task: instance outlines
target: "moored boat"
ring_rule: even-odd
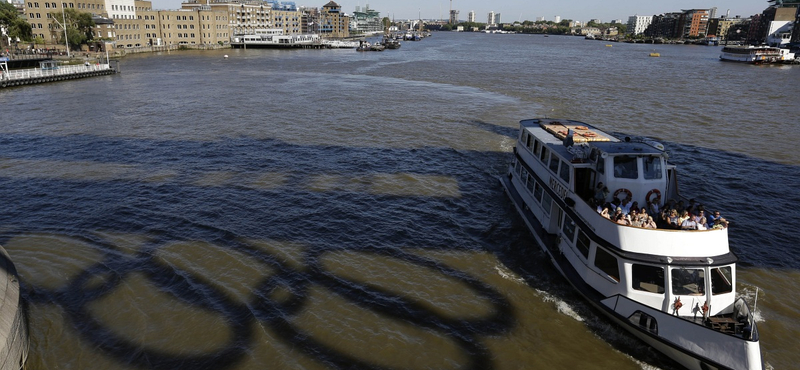
[[[728,246],[728,231],[724,218],[716,216],[715,227],[697,226],[703,222],[690,217],[678,228],[666,220],[658,225],[653,222],[663,210],[675,207],[675,202],[689,202],[679,194],[676,166],[670,163],[662,144],[646,139],[619,138],[582,122],[553,119],[529,119],[520,122],[520,130],[508,174],[500,178],[506,193],[550,261],[580,294],[609,319],[688,369],[763,369],[758,332],[753,314],[744,298],[736,296],[736,257]],[[639,215],[633,202],[641,203],[650,220]],[[616,217],[604,215],[606,204],[614,204]],[[626,213],[645,221],[634,223]],[[696,211],[703,207],[691,206]]]
[[[795,59],[795,54],[791,53],[789,49],[769,46],[737,45],[723,47],[719,59],[725,61],[731,61],[755,64],[770,63],[792,63]]]
[[[253,34],[240,35],[236,35],[232,38],[231,47],[236,48],[303,48],[322,47],[321,37],[317,34],[285,34],[282,29],[256,29]]]

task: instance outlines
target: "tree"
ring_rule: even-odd
[[[95,24],[90,13],[79,12],[74,9],[64,9],[63,12],[51,12],[50,15],[59,24],[65,25],[67,32],[67,38],[70,48],[78,48],[88,41],[93,39],[93,29]],[[61,42],[64,42],[63,36],[59,34]],[[60,29],[63,33],[63,28]]]
[[[30,41],[32,38],[32,29],[29,23],[19,15],[17,8],[13,5],[4,1],[0,1],[0,27],[7,29],[7,35],[13,40]]]

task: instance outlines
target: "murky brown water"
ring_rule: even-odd
[[[683,178],[682,192],[722,208],[732,222],[731,246],[741,259],[739,291],[754,300],[756,286],[763,354],[769,368],[788,369],[800,361],[793,344],[800,331],[800,298],[794,288],[800,263],[791,228],[800,222],[800,196],[791,186],[800,182],[800,158],[791,133],[800,128],[795,111],[800,88],[800,68],[745,66],[717,61],[718,47],[656,46],[662,57],[648,58],[655,45],[606,44],[566,37],[437,33],[432,38],[380,53],[357,53],[351,50],[232,50],[129,57],[122,61],[121,75],[1,90],[0,187],[4,209],[0,218],[0,240],[18,267],[30,307],[31,351],[28,369],[324,369],[400,369],[675,368],[670,362],[596,315],[543,260],[495,180],[505,171],[519,119],[548,115],[583,120],[612,131],[653,136],[665,143]],[[756,220],[776,218],[782,227],[765,228]]]

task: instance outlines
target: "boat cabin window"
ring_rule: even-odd
[[[576,226],[572,219],[568,216],[565,215],[562,230],[565,238],[571,243],[573,242],[575,233]]]
[[[662,166],[661,157],[655,156],[648,156],[643,158],[643,166],[644,178],[648,180],[657,179],[662,179]]]
[[[664,269],[661,267],[638,264],[632,264],[632,289],[660,294],[665,292],[665,288]]]
[[[638,174],[637,157],[633,156],[622,155],[614,157],[614,177],[619,178],[636,179],[638,178]]]
[[[520,170],[520,177],[523,181],[528,178],[528,173],[526,169],[523,166]]]
[[[657,322],[655,318],[641,311],[637,311],[628,318],[630,322],[637,325],[641,328],[649,331],[654,334],[658,334],[658,327]]]
[[[542,202],[543,190],[542,186],[537,182],[535,184],[535,188],[533,194],[536,201],[540,203]]]
[[[548,149],[545,147],[543,147],[540,157],[540,161],[543,163],[546,163],[547,159],[549,156],[549,149]]]
[[[725,267],[711,269],[711,273],[712,293],[714,295],[720,294],[731,293],[733,289],[732,276],[732,269],[729,265]]]
[[[550,195],[546,192],[543,193],[542,206],[545,214],[549,215],[550,213],[552,203],[552,199]]]
[[[554,154],[556,153],[551,153],[551,156],[549,164],[549,169],[555,174],[559,173],[558,172],[559,166],[559,161],[560,163],[558,156]]]
[[[521,172],[521,166],[519,162],[515,159],[514,162],[514,172],[518,174],[518,176]]]
[[[534,190],[535,181],[533,177],[529,174],[528,173],[527,180],[527,185],[528,191],[532,194]]]
[[[703,269],[691,268],[673,268],[671,272],[672,293],[676,295],[704,295],[705,287],[705,278]]]
[[[569,164],[567,162],[561,161],[561,166],[560,170],[559,175],[563,181],[564,180],[568,185],[570,181],[570,177],[571,173]]]
[[[597,161],[596,171],[600,174],[604,174],[605,161],[604,158],[600,157]]]
[[[594,265],[599,269],[605,273],[612,279],[617,282],[621,281],[620,280],[619,275],[619,269],[617,259],[607,251],[601,248],[597,248],[595,256]]]
[[[538,156],[540,153],[542,147],[541,143],[537,140],[534,140],[534,147],[533,152],[535,156]]]
[[[578,249],[584,257],[588,259],[589,253],[590,243],[590,239],[582,230],[578,229],[578,235],[576,245]]]

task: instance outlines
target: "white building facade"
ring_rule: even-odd
[[[634,35],[642,34],[652,22],[652,16],[641,16],[635,15],[629,17],[627,25],[627,33]]]

